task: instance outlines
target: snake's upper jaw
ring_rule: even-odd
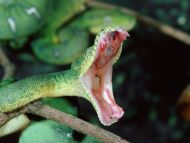
[[[100,38],[97,45],[96,52],[96,56],[91,66],[87,71],[82,77],[81,79],[87,95],[86,95],[88,100],[92,103],[95,109],[102,124],[106,125],[110,125],[115,122],[123,116],[124,112],[122,108],[117,105],[114,99],[112,88],[112,65],[115,59],[117,59],[118,53],[120,52],[122,45],[123,41],[125,40],[128,35],[128,33],[124,30],[120,28],[118,28],[118,29],[104,33]]]

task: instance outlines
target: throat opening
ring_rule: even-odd
[[[94,93],[99,92],[99,90],[101,87],[101,77],[100,76],[96,74],[94,77],[93,82],[92,80],[93,84],[92,82],[92,88],[93,92],[96,92]]]

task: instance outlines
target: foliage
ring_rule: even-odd
[[[135,142],[140,143],[149,142],[168,143],[166,142],[185,143],[190,143],[189,134],[190,128],[189,123],[183,120],[178,113],[177,105],[179,96],[184,88],[189,82],[189,73],[190,69],[189,64],[189,55],[190,51],[188,47],[154,30],[149,26],[141,24],[136,26],[136,19],[123,13],[119,8],[111,11],[107,9],[97,8],[85,7],[85,0],[58,0],[54,1],[36,0],[28,0],[24,1],[20,0],[0,0],[0,43],[6,46],[6,51],[17,66],[16,78],[20,79],[29,75],[59,71],[63,69],[67,69],[67,65],[80,56],[83,52],[92,42],[95,34],[98,32],[101,25],[106,24],[120,25],[128,30],[132,30],[130,33],[131,37],[128,43],[123,45],[129,47],[123,50],[123,54],[120,61],[115,65],[113,81],[114,92],[118,95],[116,99],[125,110],[125,116],[118,124],[107,129],[111,130],[126,138],[129,138],[131,142]],[[190,19],[189,15],[190,7],[189,0],[141,0],[137,1],[125,0],[104,0],[104,2],[112,3],[126,7],[132,8],[145,15],[153,17],[160,21],[178,28],[185,31],[190,31]],[[36,117],[31,117],[32,124],[22,131],[21,135],[17,132],[17,138],[20,138],[19,142],[45,142],[46,139],[53,142],[81,142],[86,143],[91,142],[98,143],[99,141],[89,136],[84,136],[84,138],[76,139],[73,136],[73,130],[52,120],[36,120]],[[62,99],[48,99],[43,99],[43,102],[59,110],[76,116],[83,117],[96,124],[96,118],[93,118],[93,112],[88,104],[82,100],[77,107]],[[189,103],[186,105],[187,100],[189,100],[189,96],[182,96],[184,104],[180,101],[180,110],[182,115],[189,119]],[[35,19],[36,14],[27,15],[23,12],[32,6],[39,9],[40,19]],[[15,16],[16,26],[16,34],[7,23],[7,18]],[[4,86],[16,80],[14,78],[1,83],[0,87]],[[9,9],[10,2],[20,3]],[[81,110],[78,111],[80,105]]]
[[[42,143],[72,143],[76,142],[73,137],[73,129],[70,128],[64,125],[52,120],[47,120],[49,119],[36,122],[38,121],[36,121],[32,122],[22,133],[19,140],[19,143],[35,143],[37,142]],[[60,98],[45,98],[44,100],[43,98],[43,103],[52,107],[59,110],[72,115],[75,116],[77,116],[77,108],[70,104],[66,99]],[[95,143],[101,143],[93,137],[87,136],[80,142],[82,143],[86,143],[90,142]]]
[[[46,0],[28,0],[24,1],[20,0],[0,0],[0,39],[1,45],[12,48],[7,50],[13,53],[17,53],[15,56],[16,59],[29,64],[30,70],[31,74],[37,73],[50,70],[55,70],[57,65],[63,66],[61,65],[69,64],[74,60],[80,56],[89,45],[94,35],[98,33],[103,25],[119,25],[127,30],[132,30],[136,24],[136,19],[133,17],[123,13],[119,9],[111,10],[107,10],[99,8],[86,8],[84,4],[88,0],[79,0],[77,1],[73,0],[69,1],[65,0],[50,1]],[[27,128],[23,130],[19,139],[19,143],[34,143],[38,142],[43,143],[52,143],[54,142],[59,143],[79,142],[73,138],[73,130],[66,126],[51,120],[43,120],[37,121],[31,118],[32,122]],[[45,98],[41,102],[62,111],[72,115],[77,116],[78,112],[76,107],[72,105],[68,101],[61,98],[54,99],[50,98]],[[85,136],[81,142],[85,143],[89,142],[98,143],[101,141],[89,136]],[[0,88],[15,81],[14,79],[10,78],[1,83]],[[23,68],[19,64],[16,69],[20,70]],[[20,74],[24,75],[24,69]],[[41,60],[43,63],[39,63]]]

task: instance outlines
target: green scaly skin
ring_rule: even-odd
[[[71,24],[74,27],[88,29],[91,33],[96,34],[101,30],[101,26],[104,25],[115,25],[115,26],[119,25],[125,29],[125,30],[129,31],[133,29],[135,27],[136,23],[136,18],[132,16],[126,14],[121,11],[122,10],[116,9],[112,9],[96,8],[91,8],[90,10],[84,11],[86,12],[79,17],[75,19],[74,20]]]
[[[35,76],[29,77],[24,79],[8,85],[0,89],[0,98],[1,96],[0,103],[0,112],[6,112],[11,111],[28,103],[39,98],[44,97],[54,97],[68,95],[66,96],[72,95],[76,95],[78,89],[81,89],[82,85],[79,80],[78,76],[75,71],[71,70],[62,72],[44,75]]]
[[[56,0],[56,3],[55,1],[51,1],[51,8],[50,8],[48,17],[47,17],[45,26],[42,30],[38,32],[42,37],[32,42],[32,49],[34,53],[40,60],[50,64],[54,64],[58,65],[69,64],[81,55],[85,50],[88,46],[88,39],[89,35],[87,30],[85,29],[71,27],[70,25],[66,26],[62,28],[60,27],[64,24],[74,16],[85,9],[84,3],[88,1],[89,0]]]
[[[68,27],[63,28],[57,33],[55,38],[52,41],[51,37],[44,37],[34,41],[33,43],[32,41],[32,49],[37,58],[44,62],[51,64],[61,65],[65,64],[69,64],[77,58],[84,53],[85,49],[88,47],[89,35],[88,31],[84,29],[74,28],[70,26],[66,26]]]
[[[54,36],[59,27],[69,20],[75,15],[81,11],[85,9],[84,3],[88,1],[89,0],[56,0],[56,3],[55,1],[51,1],[51,7],[50,12],[47,18],[46,24],[42,31],[43,35],[47,36],[48,35]]]
[[[29,118],[27,116],[23,114],[22,114],[18,116],[12,119],[11,119],[7,122],[6,123],[6,124],[0,127],[0,137],[16,132],[26,127],[30,122]]]
[[[106,24],[111,25],[119,25],[124,28],[128,31],[135,27],[136,21],[134,17],[127,15],[117,9],[111,10],[106,10],[102,8],[93,8],[84,12],[85,13],[79,16],[79,17],[74,19],[69,25],[65,25],[63,28],[59,29],[61,23],[65,23],[68,18],[66,17],[71,17],[79,10],[83,3],[80,3],[83,1],[79,0],[81,1],[77,1],[78,7],[73,3],[69,1],[63,7],[64,1],[57,6],[62,7],[61,11],[56,11],[52,14],[57,16],[50,16],[51,18],[49,21],[49,27],[43,29],[46,31],[46,36],[42,38],[35,40],[32,44],[32,49],[37,58],[42,61],[51,64],[61,65],[65,64],[69,64],[81,55],[88,46],[88,41],[89,31],[94,34],[97,34],[101,30],[101,26]],[[67,8],[69,4],[71,11]],[[54,33],[52,38],[52,34],[50,31]],[[63,17],[62,13],[66,14]],[[74,12],[73,9],[77,9]],[[55,31],[58,29],[57,33]]]
[[[48,0],[0,0],[0,40],[9,40],[26,37],[27,36],[39,30],[44,23],[44,18],[45,18],[49,3]]]
[[[109,32],[113,32],[121,29],[119,27],[115,27],[105,26],[102,30],[96,37],[95,42],[93,46],[87,49],[83,56],[82,56],[77,60],[72,63],[71,68],[70,70],[56,73],[40,75],[36,76],[29,77],[0,88],[0,112],[5,113],[3,112],[8,112],[14,110],[35,100],[44,97],[48,97],[71,96],[77,96],[85,98],[90,102],[91,102],[97,113],[100,119],[100,110],[97,104],[97,103],[91,95],[90,96],[89,90],[84,84],[81,80],[83,76],[90,68],[95,60],[98,49],[99,48],[98,43],[101,39],[101,37]],[[114,57],[112,63],[116,62],[120,55],[122,47],[122,43],[121,42],[119,50],[115,56]],[[106,125],[109,125],[115,121],[114,121]],[[127,35],[127,32],[124,33]]]

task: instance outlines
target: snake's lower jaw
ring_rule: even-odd
[[[95,98],[95,103],[97,107],[95,107],[96,110],[99,118],[102,124],[107,126],[113,124],[115,122],[116,122],[123,116],[124,112],[122,108],[116,104],[115,100],[114,99],[112,87],[112,83],[111,79],[112,75],[112,66],[108,64],[106,68],[107,68],[107,71],[104,71],[104,78],[102,78],[102,80],[103,84],[101,93],[97,94],[99,95],[93,94]]]
[[[114,99],[112,88],[112,83],[111,79],[112,75],[112,63],[110,62],[98,71],[94,71],[94,68],[91,68],[82,78],[83,85],[84,85],[86,89],[85,90],[87,91],[86,96],[88,96],[88,100],[92,103],[97,113],[100,120],[103,125],[110,125],[115,122],[116,122],[123,116],[124,112],[122,108],[117,105]]]
[[[116,104],[114,98],[112,88],[112,65],[115,58],[120,50],[122,44],[125,39],[128,35],[129,34],[125,31],[121,29],[118,29],[113,31],[105,33],[98,42],[97,50],[95,59],[91,66],[81,79],[86,92],[87,99],[92,103],[97,113],[100,120],[103,125],[110,125],[115,122],[116,122],[122,117],[124,113],[123,109]]]

